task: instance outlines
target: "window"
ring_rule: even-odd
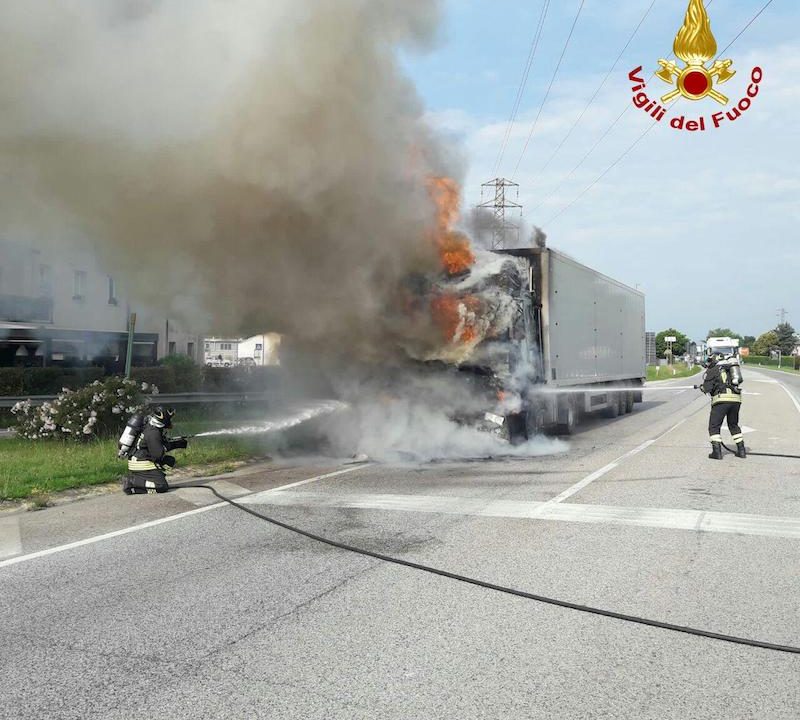
[[[194,346],[194,342],[188,342],[187,345],[187,354],[190,358],[194,359],[195,353]]]
[[[74,271],[74,285],[73,300],[82,301],[85,299],[86,295],[87,275],[85,271]]]
[[[116,297],[115,284],[114,280],[112,276],[108,276],[108,304],[116,306],[118,302]]]
[[[174,341],[169,341],[168,354],[173,356],[176,352],[176,342]]]
[[[49,265],[41,264],[39,267],[39,287],[41,296],[51,297],[53,292],[52,279],[52,269]]]
[[[205,342],[205,350],[208,351],[211,349],[211,343],[207,342]]]

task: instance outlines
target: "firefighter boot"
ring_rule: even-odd
[[[747,457],[745,445],[743,440],[736,443],[736,456],[743,459]]]
[[[723,459],[721,442],[715,441],[711,441],[712,448],[712,452],[708,456],[710,459],[721,460]]]

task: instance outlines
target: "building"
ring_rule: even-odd
[[[0,366],[102,365],[110,372],[122,371],[126,359],[129,315],[136,313],[135,333],[132,355],[134,365],[151,365],[168,354],[183,354],[197,360],[202,337],[187,331],[173,318],[161,316],[127,298],[118,280],[102,270],[91,252],[72,249],[63,251],[0,239]]]
[[[258,335],[252,336],[240,342],[238,352],[239,364],[261,366],[280,365],[279,351],[281,340],[281,335],[274,333],[265,333]]]
[[[213,366],[230,367],[238,364],[239,356],[238,351],[241,338],[229,338],[207,337],[204,342],[204,363],[209,366]]]

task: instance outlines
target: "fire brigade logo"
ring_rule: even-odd
[[[661,68],[652,74],[674,88],[656,100],[650,97],[647,88],[649,79],[641,64],[627,75],[631,85],[633,105],[649,115],[657,122],[662,122],[670,109],[678,105],[678,112],[685,109],[680,103],[670,106],[670,102],[681,97],[694,102],[709,97],[724,107],[729,104],[729,98],[714,87],[727,82],[736,75],[732,59],[716,59],[709,65],[717,53],[717,42],[711,30],[710,21],[702,0],[689,0],[683,24],[674,39],[673,50],[679,61],[661,59],[657,62]],[[694,118],[675,113],[666,122],[672,129],[690,132],[703,132],[735,122],[755,103],[763,77],[762,67],[756,66],[750,71],[749,82],[738,100],[708,116],[700,115]]]
[[[732,59],[716,60],[708,69],[706,65],[717,53],[717,43],[711,30],[710,21],[702,0],[690,0],[683,24],[676,36],[673,45],[674,55],[686,64],[682,69],[675,61],[661,59],[657,62],[661,68],[656,74],[661,80],[677,87],[661,97],[661,103],[667,103],[679,95],[694,101],[709,97],[723,105],[728,103],[728,97],[714,89],[714,80],[718,84],[724,83],[732,78],[736,72],[730,69],[733,63]]]

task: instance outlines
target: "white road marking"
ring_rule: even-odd
[[[213,494],[206,490],[201,488],[187,488],[178,488],[175,493],[180,498],[197,506],[206,506],[217,502],[217,498]],[[233,498],[248,494],[252,491],[251,490],[227,481],[221,480],[215,480],[213,485],[221,494]]]
[[[334,494],[277,491],[263,501],[272,506],[304,506],[429,513],[522,519],[638,526],[655,528],[777,537],[800,539],[800,518],[664,508],[648,508],[599,505],[499,500],[488,501],[480,498],[462,498],[447,496],[396,495],[392,494]],[[245,504],[256,504],[255,496],[250,496],[241,501]]]
[[[605,466],[595,471],[572,486],[568,488],[557,496],[547,501],[544,506],[549,506],[560,502],[582,490],[591,483],[617,467],[622,461],[639,453],[671,432],[688,420],[688,417],[683,419],[666,431],[657,437],[647,441],[621,456]]]
[[[21,538],[18,517],[11,517],[0,519],[0,557],[6,557],[17,554],[21,552]]]
[[[362,463],[364,464],[353,465],[341,470],[325,474],[308,479],[300,481],[283,486],[277,487],[248,496],[248,502],[258,498],[267,497],[272,494],[280,492],[290,488],[301,486],[309,483],[341,475],[371,466],[375,463]]]
[[[228,503],[223,501],[210,505],[152,521],[96,536],[32,553],[0,561],[0,568],[28,561],[121,536],[222,507],[227,507]],[[362,464],[342,470],[321,475],[301,481],[281,486],[257,495],[262,496],[279,491],[347,473],[369,466]],[[209,479],[205,482],[214,482]]]
[[[778,383],[783,390],[787,393],[798,412],[800,413],[800,404],[794,394],[787,386],[782,383]]]
[[[742,433],[745,434],[755,432],[758,430],[745,425],[741,425],[740,428]]]

